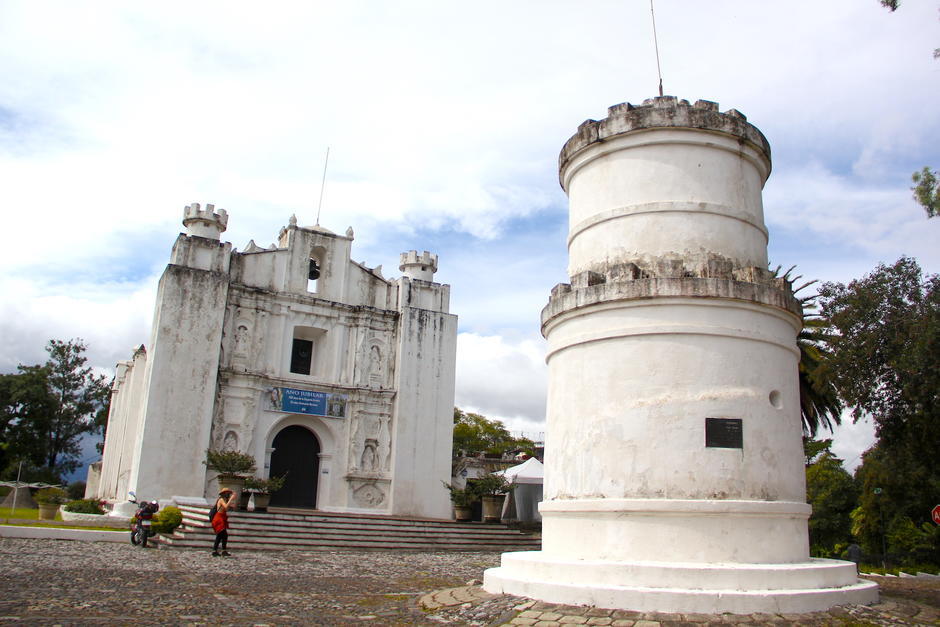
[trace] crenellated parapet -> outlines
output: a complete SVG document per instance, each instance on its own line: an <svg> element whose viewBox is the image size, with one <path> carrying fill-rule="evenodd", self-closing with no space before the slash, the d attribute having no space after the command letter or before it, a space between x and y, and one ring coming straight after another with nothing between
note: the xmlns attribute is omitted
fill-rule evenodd
<svg viewBox="0 0 940 627"><path fill-rule="evenodd" d="M399 269L409 278L427 281L433 281L433 274L438 270L438 255L425 251L420 254L415 250L405 252L401 253Z"/></svg>
<svg viewBox="0 0 940 627"><path fill-rule="evenodd" d="M199 203L193 203L184 207L183 225L187 228L187 235L219 240L221 233L227 229L228 215L224 208L216 210L214 204L206 204L204 210Z"/></svg>
<svg viewBox="0 0 940 627"><path fill-rule="evenodd" d="M747 121L746 116L735 109L719 112L718 103L699 99L693 104L673 96L663 96L645 100L642 105L634 105L627 102L608 107L608 117L602 120L586 120L577 128L577 133L566 142L559 156L559 174L562 187L567 190L568 171L576 155L593 144L602 143L620 135L648 129L666 129L671 128L704 130L731 136L750 145L765 158L767 171L769 175L771 154L769 143L761 131Z"/></svg>

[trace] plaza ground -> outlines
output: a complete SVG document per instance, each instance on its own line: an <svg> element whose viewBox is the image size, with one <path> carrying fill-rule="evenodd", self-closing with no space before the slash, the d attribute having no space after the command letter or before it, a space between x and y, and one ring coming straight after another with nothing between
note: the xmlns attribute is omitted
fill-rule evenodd
<svg viewBox="0 0 940 627"><path fill-rule="evenodd" d="M885 580L882 602L872 608L837 608L831 612L798 616L666 616L549 605L507 596L488 595L470 583L482 579L483 570L498 564L498 553L308 552L245 552L226 558L213 558L208 551L141 549L122 543L0 538L0 623L33 625L158 624L309 625L491 625L506 624L547 626L565 624L636 626L708 624L905 625L940 624L940 582L902 579Z"/></svg>

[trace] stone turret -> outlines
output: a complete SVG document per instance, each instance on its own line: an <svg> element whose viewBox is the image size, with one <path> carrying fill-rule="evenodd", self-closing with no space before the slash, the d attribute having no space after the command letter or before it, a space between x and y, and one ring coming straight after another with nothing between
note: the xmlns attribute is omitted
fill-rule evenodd
<svg viewBox="0 0 940 627"><path fill-rule="evenodd" d="M645 611L710 613L801 612L877 600L876 585L858 580L853 563L810 559L798 379L800 307L787 282L769 273L761 190L772 168L766 138L735 109L720 114L717 103L658 97L638 106L625 103L610 108L606 120L585 122L564 146L559 159L560 181L569 198L569 283L556 285L542 314L542 332L547 340L548 387L545 470L541 552L504 554L501 568L485 571L486 591L530 596L547 601Z"/></svg>
<svg viewBox="0 0 940 627"><path fill-rule="evenodd" d="M187 230L187 235L201 237L209 239L220 240L221 233L227 229L228 215L224 209L215 210L214 204L207 204L203 210L199 203L192 203L184 208L183 224Z"/></svg>
<svg viewBox="0 0 940 627"><path fill-rule="evenodd" d="M399 268L407 278L428 281L433 281L433 276L438 268L438 255L425 251L419 255L417 251L413 250L401 253Z"/></svg>

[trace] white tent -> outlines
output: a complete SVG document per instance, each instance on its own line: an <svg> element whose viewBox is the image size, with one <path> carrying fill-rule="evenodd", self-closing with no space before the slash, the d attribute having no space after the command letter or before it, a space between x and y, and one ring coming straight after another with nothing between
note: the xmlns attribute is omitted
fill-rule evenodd
<svg viewBox="0 0 940 627"><path fill-rule="evenodd" d="M538 511L538 504L542 499L544 469L543 464L533 457L520 464L493 474L502 475L514 485L511 495L504 504L503 519L516 519L523 522L540 521L541 517Z"/></svg>
<svg viewBox="0 0 940 627"><path fill-rule="evenodd" d="M533 457L520 464L493 474L502 475L511 483L522 484L542 484L544 475L544 465Z"/></svg>

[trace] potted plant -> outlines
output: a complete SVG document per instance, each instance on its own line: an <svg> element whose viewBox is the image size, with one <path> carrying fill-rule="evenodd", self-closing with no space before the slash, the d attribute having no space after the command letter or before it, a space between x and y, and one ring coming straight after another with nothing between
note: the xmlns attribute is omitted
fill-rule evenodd
<svg viewBox="0 0 940 627"><path fill-rule="evenodd" d="M254 507L255 511L266 511L269 504L271 494L283 488L286 480L286 473L279 477L276 476L265 479L254 477L247 478L245 482L245 487L247 491L253 493L254 499Z"/></svg>
<svg viewBox="0 0 940 627"><path fill-rule="evenodd" d="M39 518L43 520L54 520L57 512L60 506L68 501L68 495L66 491L56 487L48 487L40 490L34 495L34 499L39 506Z"/></svg>
<svg viewBox="0 0 940 627"><path fill-rule="evenodd" d="M255 459L250 455L236 451L217 451L210 449L206 453L207 457L205 463L209 469L218 472L217 479L220 490L227 488L233 491L236 496L236 500L240 499L246 478L252 475L256 471Z"/></svg>
<svg viewBox="0 0 940 627"><path fill-rule="evenodd" d="M94 521L106 513L102 506L102 502L96 499L77 499L68 501L61 509L61 516L63 521Z"/></svg>
<svg viewBox="0 0 940 627"><path fill-rule="evenodd" d="M501 518L503 504L506 494L511 488L511 484L501 475L489 473L473 481L473 490L481 495L483 504L483 518L484 522L499 522Z"/></svg>
<svg viewBox="0 0 940 627"><path fill-rule="evenodd" d="M457 488L448 483L442 482L449 492L453 506L455 521L462 522L470 521L472 517L472 504L477 499L477 495L471 488Z"/></svg>

